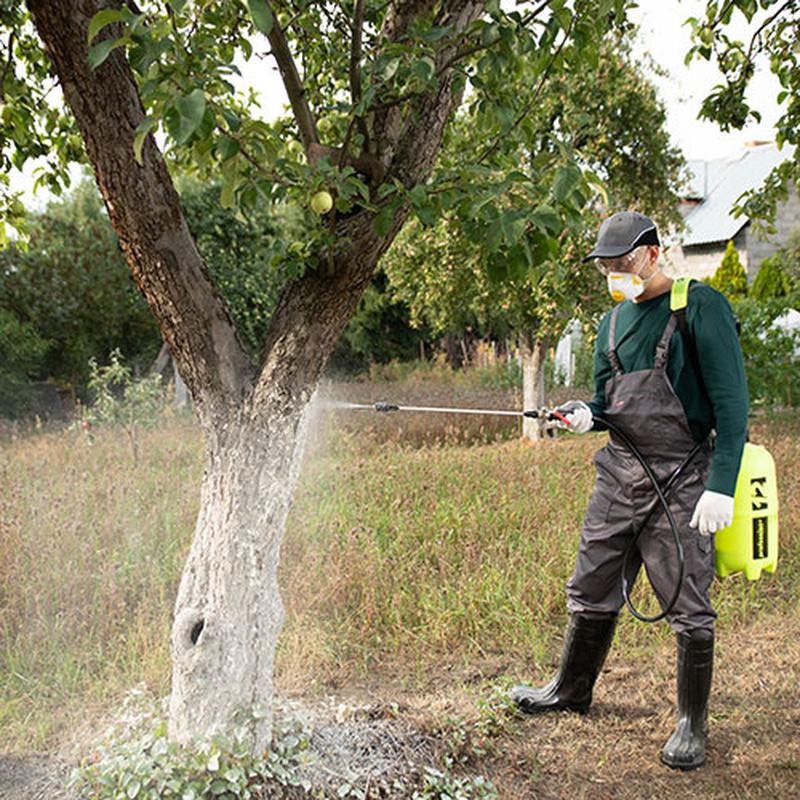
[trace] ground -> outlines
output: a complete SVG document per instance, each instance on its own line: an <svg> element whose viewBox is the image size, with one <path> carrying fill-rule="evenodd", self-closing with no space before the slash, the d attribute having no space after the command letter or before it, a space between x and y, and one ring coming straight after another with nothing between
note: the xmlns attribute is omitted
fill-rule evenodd
<svg viewBox="0 0 800 800"><path fill-rule="evenodd" d="M283 711L303 715L302 708L315 707L313 747L326 755L322 768L357 783L365 778L364 757L372 758L374 774L402 768L410 760L431 758L443 739L462 771L492 779L501 798L621 800L690 795L704 799L795 798L800 791L800 710L796 691L800 683L800 618L777 617L733 633L719 630L717 666L711 704L711 738L706 767L688 774L666 769L657 759L674 719L674 651L669 639L638 661L615 647L596 687L595 703L587 716L564 713L517 720L503 710L478 712L478 701L505 679L516 679L525 668L494 656L466 668L437 664L426 682L411 691L400 676L382 676L359 686L324 688L326 699L294 697L283 700ZM70 796L63 788L69 765L57 755L7 756L0 756L0 799L5 800L67 800ZM553 641L552 662L560 644Z"/></svg>

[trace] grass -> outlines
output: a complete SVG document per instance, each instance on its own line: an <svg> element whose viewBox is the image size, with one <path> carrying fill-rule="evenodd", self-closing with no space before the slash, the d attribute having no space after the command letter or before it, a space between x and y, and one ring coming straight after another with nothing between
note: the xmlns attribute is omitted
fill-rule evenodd
<svg viewBox="0 0 800 800"><path fill-rule="evenodd" d="M564 622L563 584L571 571L580 523L592 484L591 457L603 436L564 437L533 446L508 438L515 428L486 430L475 418L460 421L427 418L435 433L409 444L399 432L374 429L365 415L363 424L321 432L307 459L286 535L280 577L288 615L276 663L279 687L289 692L382 676L401 676L408 689L431 680L452 681L446 665L501 658L501 670L545 672L557 649L551 641ZM86 708L104 707L126 688L142 682L162 694L169 690L169 620L180 573L195 521L203 451L196 428L175 418L156 430L142 433L140 462L134 466L125 437L100 432L91 443L79 432L42 433L0 443L0 739L8 750L45 747L83 718ZM796 610L800 579L800 513L795 499L800 491L800 421L784 415L753 427L753 439L768 445L778 464L782 502L781 562L777 573L751 585L739 577L716 583L715 597L721 625L731 630ZM637 653L654 648L668 636L666 626L645 627L625 619L620 638ZM421 420L390 423L421 427Z"/></svg>

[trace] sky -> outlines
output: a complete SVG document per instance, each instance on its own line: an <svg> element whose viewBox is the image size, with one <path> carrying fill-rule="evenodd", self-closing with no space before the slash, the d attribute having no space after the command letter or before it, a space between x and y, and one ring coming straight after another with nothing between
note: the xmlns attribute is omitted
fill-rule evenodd
<svg viewBox="0 0 800 800"><path fill-rule="evenodd" d="M657 64L668 71L670 77L654 79L667 110L668 127L674 142L681 148L688 159L711 159L736 152L748 140L774 140L774 126L781 114L776 99L781 87L765 62L760 63L751 83L748 98L762 114L761 124L752 123L742 130L723 133L716 124L696 119L703 99L722 80L719 71L710 63L695 58L688 67L682 62L691 45L689 28L683 24L688 17L702 16L705 0L639 0L639 8L634 11L632 19L640 28L638 42L643 52L649 52ZM746 33L756 26L748 26L740 13L732 19L732 32L744 41L750 41Z"/></svg>
<svg viewBox="0 0 800 800"><path fill-rule="evenodd" d="M687 159L711 159L736 153L749 140L774 140L774 126L781 112L775 100L780 86L766 65L761 65L751 83L750 97L758 99L756 106L762 114L761 124L752 123L743 130L723 133L714 123L699 121L697 116L702 100L722 77L712 64L695 59L688 67L682 61L691 44L689 28L683 24L688 17L701 15L706 0L639 0L639 7L632 13L632 19L640 28L638 43L642 55L649 53L657 64L668 73L667 77L652 76L667 110L667 123L672 139L683 151ZM264 116L268 118L280 114L288 102L277 70L266 62L255 59L249 64L242 65L243 83L252 85L260 94ZM32 183L31 170L26 170L28 174L12 176L14 187L25 192L29 203L40 208L47 198L41 191L34 197L31 192ZM732 32L745 40L748 27L740 14Z"/></svg>

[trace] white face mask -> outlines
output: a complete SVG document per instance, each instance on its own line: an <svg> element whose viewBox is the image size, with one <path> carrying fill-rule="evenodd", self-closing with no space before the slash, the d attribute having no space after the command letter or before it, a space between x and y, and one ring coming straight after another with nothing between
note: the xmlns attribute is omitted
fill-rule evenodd
<svg viewBox="0 0 800 800"><path fill-rule="evenodd" d="M630 300L634 300L644 292L645 288L645 281L638 275L633 273L613 272L607 273L607 280L608 288L614 302L620 302L626 299Z"/></svg>

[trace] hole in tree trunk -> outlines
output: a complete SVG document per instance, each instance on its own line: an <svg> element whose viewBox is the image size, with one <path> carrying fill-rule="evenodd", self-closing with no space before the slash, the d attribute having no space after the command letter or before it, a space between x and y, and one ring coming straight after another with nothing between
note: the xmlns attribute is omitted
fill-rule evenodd
<svg viewBox="0 0 800 800"><path fill-rule="evenodd" d="M204 627L204 621L205 620L201 619L195 623L191 630L190 634L190 638L192 645L196 645L199 639Z"/></svg>

